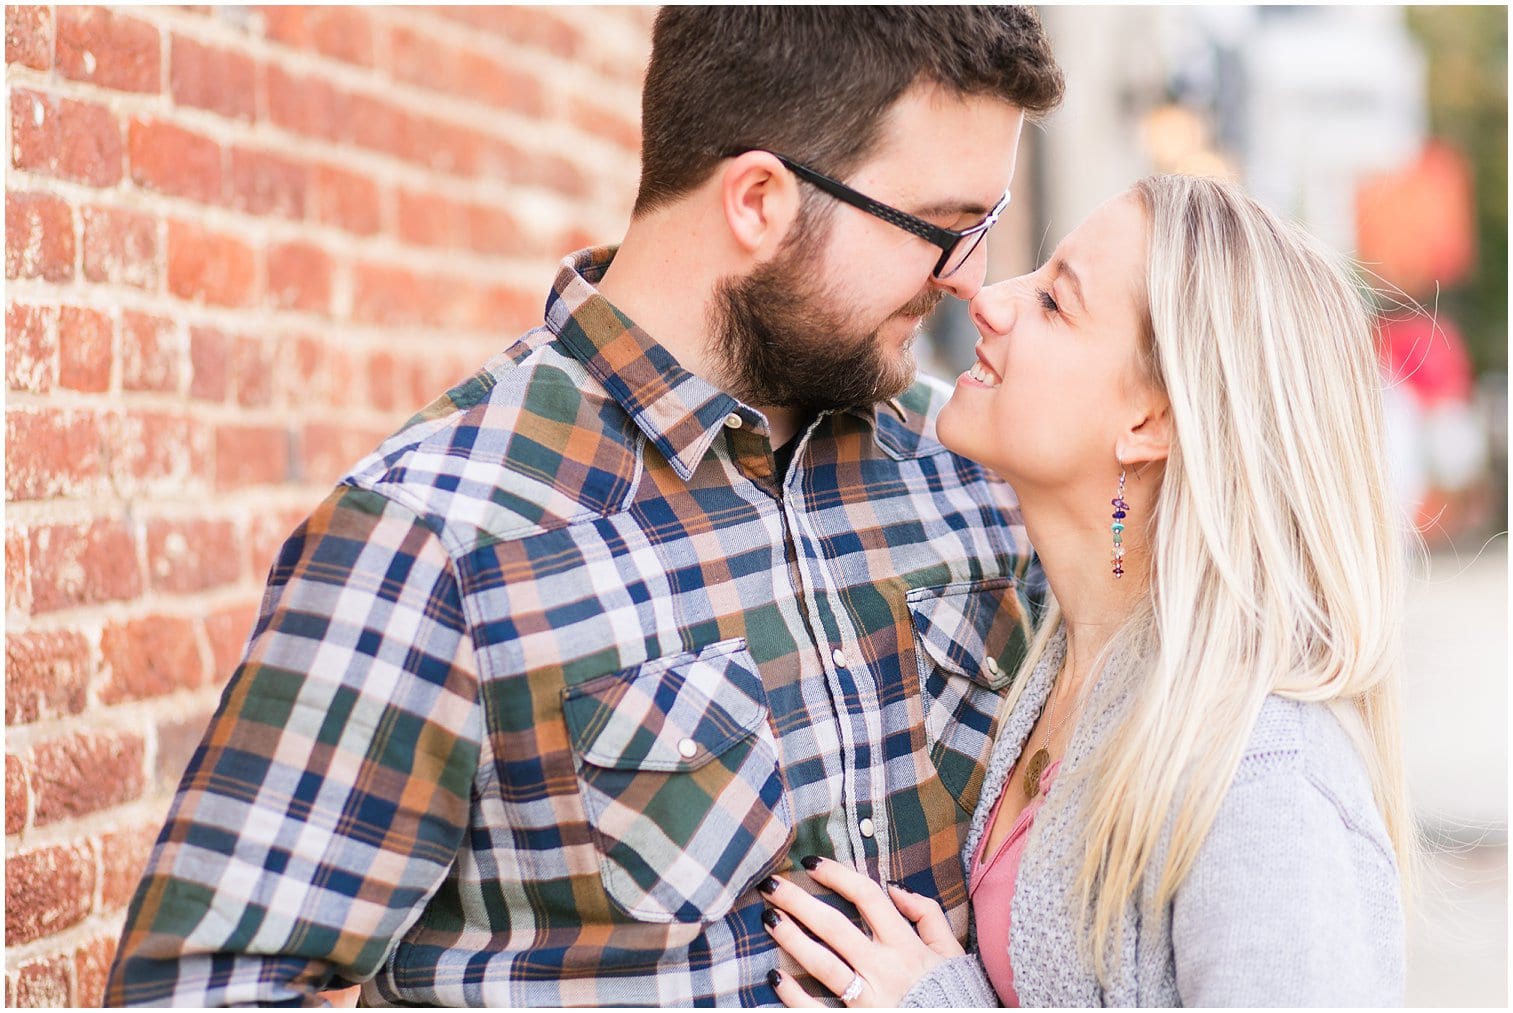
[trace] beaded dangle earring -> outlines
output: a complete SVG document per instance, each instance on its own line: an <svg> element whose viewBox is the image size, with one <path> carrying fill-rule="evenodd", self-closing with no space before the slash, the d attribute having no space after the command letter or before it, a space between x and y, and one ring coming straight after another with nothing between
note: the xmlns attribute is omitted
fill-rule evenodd
<svg viewBox="0 0 1513 1013"><path fill-rule="evenodd" d="M1113 545L1112 552L1113 567L1112 572L1115 579L1122 578L1124 571L1123 567L1124 551L1122 543L1122 533L1125 528L1124 520L1127 516L1129 505L1123 498L1126 480L1126 473L1121 461L1121 471L1116 497L1110 502L1114 509L1111 527Z"/></svg>

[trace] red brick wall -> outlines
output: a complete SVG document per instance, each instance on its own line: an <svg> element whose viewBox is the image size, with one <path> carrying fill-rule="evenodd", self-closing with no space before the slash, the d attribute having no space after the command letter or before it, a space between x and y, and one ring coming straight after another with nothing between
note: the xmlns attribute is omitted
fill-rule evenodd
<svg viewBox="0 0 1513 1013"><path fill-rule="evenodd" d="M347 467L412 412L536 322L558 258L576 247L619 238L637 175L639 87L652 15L644 8L97 8L9 6L5 13L7 108L5 414L5 996L7 1005L96 1005L127 903L176 781L249 631L267 568L279 543Z"/></svg>

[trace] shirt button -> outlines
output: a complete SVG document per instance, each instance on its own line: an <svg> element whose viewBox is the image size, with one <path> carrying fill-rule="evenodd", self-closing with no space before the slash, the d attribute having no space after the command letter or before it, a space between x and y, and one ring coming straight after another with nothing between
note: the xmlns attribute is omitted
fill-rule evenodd
<svg viewBox="0 0 1513 1013"><path fill-rule="evenodd" d="M743 424L743 420L739 414L735 413L731 413L726 416L724 420L724 425L729 428L733 429L737 429L741 428Z"/></svg>
<svg viewBox="0 0 1513 1013"><path fill-rule="evenodd" d="M996 659L990 656L986 661L986 667L991 676L996 676L1000 674L1000 666Z"/></svg>
<svg viewBox="0 0 1513 1013"><path fill-rule="evenodd" d="M698 745L692 738L684 738L679 741L677 748L680 755L686 759L690 759L694 757L698 750Z"/></svg>
<svg viewBox="0 0 1513 1013"><path fill-rule="evenodd" d="M869 818L863 818L860 822L859 829L862 836L869 839L873 837L875 832L875 826L873 821Z"/></svg>
<svg viewBox="0 0 1513 1013"><path fill-rule="evenodd" d="M846 667L846 657L843 651L838 648L834 648L831 656L834 663L837 667L842 668Z"/></svg>

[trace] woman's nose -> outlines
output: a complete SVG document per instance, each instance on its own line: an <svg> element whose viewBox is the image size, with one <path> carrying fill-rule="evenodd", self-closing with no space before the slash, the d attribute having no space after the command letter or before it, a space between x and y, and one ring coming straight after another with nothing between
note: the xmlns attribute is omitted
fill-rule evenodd
<svg viewBox="0 0 1513 1013"><path fill-rule="evenodd" d="M982 287L971 300L969 310L974 323L984 336L1005 333L1012 328L1017 312L1018 302L1015 289L1022 288L1019 278Z"/></svg>

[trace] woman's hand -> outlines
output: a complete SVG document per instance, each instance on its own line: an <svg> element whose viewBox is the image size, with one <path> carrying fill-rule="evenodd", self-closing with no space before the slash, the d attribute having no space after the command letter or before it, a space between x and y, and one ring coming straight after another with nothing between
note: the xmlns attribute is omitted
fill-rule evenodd
<svg viewBox="0 0 1513 1013"><path fill-rule="evenodd" d="M852 1007L897 1007L904 995L926 973L949 958L964 954L939 904L893 884L885 891L871 880L839 862L808 857L802 861L814 881L852 902L872 931L870 939L844 915L789 881L769 877L758 888L773 906L762 918L774 940L817 980ZM773 971L770 979L780 999L789 1007L823 1005L807 994L792 977ZM805 927L822 943L805 935Z"/></svg>

